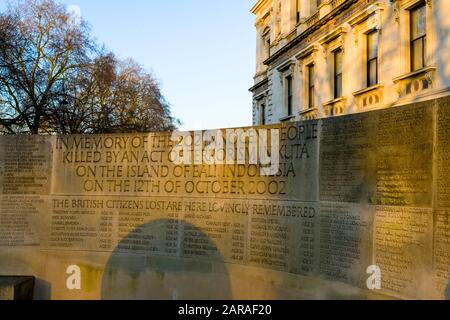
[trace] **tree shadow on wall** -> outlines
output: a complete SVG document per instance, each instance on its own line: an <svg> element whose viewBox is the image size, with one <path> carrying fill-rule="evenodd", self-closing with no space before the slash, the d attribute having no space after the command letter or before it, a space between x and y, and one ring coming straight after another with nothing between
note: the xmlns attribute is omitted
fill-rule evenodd
<svg viewBox="0 0 450 320"><path fill-rule="evenodd" d="M125 299L135 299L142 300L155 299L159 300L196 299L231 299L231 287L227 269L224 263L224 259L213 240L199 228L182 220L163 219L150 222L136 228L120 241L110 257L104 271L102 282L102 290L101 297L106 300ZM142 247L135 247L147 241L145 251L141 251Z"/></svg>
<svg viewBox="0 0 450 320"><path fill-rule="evenodd" d="M49 300L51 299L52 287L51 283L48 282L40 278L36 278L35 281L34 296L34 300Z"/></svg>

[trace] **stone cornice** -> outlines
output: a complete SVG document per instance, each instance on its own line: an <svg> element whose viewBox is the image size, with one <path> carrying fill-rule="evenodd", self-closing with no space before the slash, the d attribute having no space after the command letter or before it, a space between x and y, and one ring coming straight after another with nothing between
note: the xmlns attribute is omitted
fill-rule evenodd
<svg viewBox="0 0 450 320"><path fill-rule="evenodd" d="M277 69L279 72L283 72L291 68L295 63L296 62L292 59L287 61L281 65L277 67Z"/></svg>
<svg viewBox="0 0 450 320"><path fill-rule="evenodd" d="M326 36L319 40L319 42L322 46L327 44L331 42L341 36L345 34L346 34L347 30L345 28L341 27L339 27L332 32L326 35Z"/></svg>
<svg viewBox="0 0 450 320"><path fill-rule="evenodd" d="M271 0L258 0L256 4L251 8L250 12L254 14L256 14L264 5L265 4L269 1Z"/></svg>
<svg viewBox="0 0 450 320"><path fill-rule="evenodd" d="M319 50L319 47L316 45L312 45L303 50L294 57L298 60L302 60L305 58L310 56L315 52Z"/></svg>
<svg viewBox="0 0 450 320"><path fill-rule="evenodd" d="M356 3L360 0L348 0L336 8L321 19L292 40L283 47L273 54L267 59L263 62L265 65L269 65L289 50L320 28L325 25L331 20L355 3Z"/></svg>
<svg viewBox="0 0 450 320"><path fill-rule="evenodd" d="M366 20L372 15L376 13L385 9L385 3L383 2L378 1L371 5L366 9L360 12L351 19L349 21L350 26L354 27L356 25Z"/></svg>
<svg viewBox="0 0 450 320"><path fill-rule="evenodd" d="M268 78L265 78L265 79L259 82L250 88L249 89L250 92L253 92L260 87L268 83Z"/></svg>

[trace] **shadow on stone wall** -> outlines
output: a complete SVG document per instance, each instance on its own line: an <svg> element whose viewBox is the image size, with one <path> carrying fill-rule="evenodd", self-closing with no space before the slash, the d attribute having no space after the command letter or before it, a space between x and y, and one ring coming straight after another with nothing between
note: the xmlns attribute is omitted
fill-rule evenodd
<svg viewBox="0 0 450 320"><path fill-rule="evenodd" d="M163 219L150 222L138 227L122 239L111 255L105 268L101 286L101 298L106 300L123 299L191 299L232 299L230 281L223 257L214 241L206 234L196 226L181 220ZM136 242L136 235L143 237L152 243L142 254L130 254L129 245ZM167 238L166 231L168 225L177 226L178 234L174 239L183 239L174 242ZM180 247L168 246L168 242L175 243ZM193 253L188 250L196 250L198 253ZM175 253L169 252L171 248Z"/></svg>
<svg viewBox="0 0 450 320"><path fill-rule="evenodd" d="M34 299L37 300L49 300L51 299L51 295L52 287L51 283L44 280L40 278L36 278L35 280Z"/></svg>

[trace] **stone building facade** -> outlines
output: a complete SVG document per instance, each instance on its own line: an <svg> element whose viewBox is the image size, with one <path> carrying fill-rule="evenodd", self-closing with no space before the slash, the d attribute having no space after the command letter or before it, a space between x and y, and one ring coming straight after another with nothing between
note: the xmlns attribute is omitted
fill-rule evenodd
<svg viewBox="0 0 450 320"><path fill-rule="evenodd" d="M397 106L448 95L450 91L450 0L258 0L251 11L256 17L256 31L257 39L255 84L250 90L253 95L253 124L258 125L335 116Z"/></svg>

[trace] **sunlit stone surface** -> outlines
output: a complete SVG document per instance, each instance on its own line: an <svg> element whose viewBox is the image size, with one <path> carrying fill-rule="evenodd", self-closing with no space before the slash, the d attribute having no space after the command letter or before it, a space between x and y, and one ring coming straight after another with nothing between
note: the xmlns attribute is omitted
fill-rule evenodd
<svg viewBox="0 0 450 320"><path fill-rule="evenodd" d="M280 172L274 176L261 176L260 165L234 165L176 164L168 160L173 144L168 133L152 134L85 136L1 136L0 142L0 275L31 275L36 277L35 299L291 299L396 299L449 298L450 232L450 146L450 99L445 98L384 110L314 121L245 129L278 129L280 134ZM367 268L373 264L381 268L381 290L369 290ZM69 290L67 269L71 266L78 266L81 273L80 289Z"/></svg>

